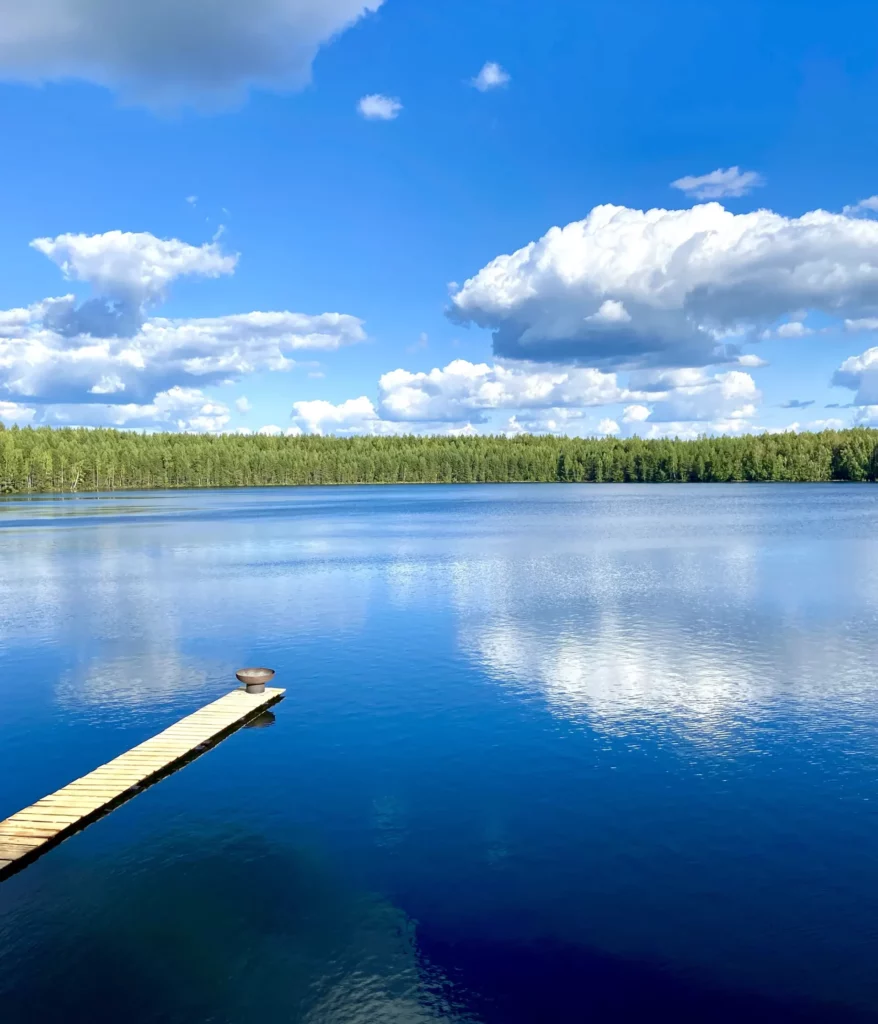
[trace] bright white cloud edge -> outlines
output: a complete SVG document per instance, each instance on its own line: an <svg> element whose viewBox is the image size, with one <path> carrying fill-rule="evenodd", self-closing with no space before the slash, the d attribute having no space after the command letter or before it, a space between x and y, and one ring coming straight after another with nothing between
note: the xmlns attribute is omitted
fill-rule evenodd
<svg viewBox="0 0 878 1024"><path fill-rule="evenodd" d="M716 202L681 210L650 209L645 211L610 205L596 206L585 219L556 228L511 254L499 255L451 294L451 319L491 330L497 357L550 362L573 362L611 370L655 366L704 366L738 358L743 343L780 328L781 335L802 336L810 331L801 321L803 312L819 312L838 325L878 314L878 222L817 210L792 219L764 209L735 215Z"/></svg>
<svg viewBox="0 0 878 1024"><path fill-rule="evenodd" d="M216 277L234 272L238 256L223 254L215 242L196 247L175 239L163 240L149 234L116 231L94 236L66 235L36 240L33 247L54 261L68 280L91 286L92 295L79 303L74 294L46 299L27 307L0 311L0 418L9 423L134 426L168 429L222 429L229 421L228 407L203 395L203 387L265 371L283 371L295 368L299 351L331 351L366 339L361 319L347 314L327 313L314 315L285 311L256 311L214 317L168 318L149 314L152 307L164 298L170 285L181 276Z"/></svg>
<svg viewBox="0 0 878 1024"><path fill-rule="evenodd" d="M403 108L402 102L398 98L377 94L370 94L361 98L358 104L358 111L365 120L382 120L387 121L396 119Z"/></svg>
<svg viewBox="0 0 878 1024"><path fill-rule="evenodd" d="M764 176L754 171L742 171L737 165L726 169L719 168L709 173L698 176L686 175L672 182L672 187L698 199L715 199L740 197L765 184Z"/></svg>
<svg viewBox="0 0 878 1024"><path fill-rule="evenodd" d="M485 92L505 86L511 81L511 75L499 64L489 60L483 66L478 74L471 80L471 84L480 91Z"/></svg>

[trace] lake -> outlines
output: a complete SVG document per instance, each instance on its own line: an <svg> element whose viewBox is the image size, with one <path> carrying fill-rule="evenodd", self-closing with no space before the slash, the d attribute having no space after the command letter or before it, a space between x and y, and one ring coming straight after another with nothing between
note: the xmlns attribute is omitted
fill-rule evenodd
<svg viewBox="0 0 878 1024"><path fill-rule="evenodd" d="M243 730L0 885L0 999L4 1024L62 1021L201 1024L619 1021L878 1021L878 489L865 485L485 485L143 493L0 500L0 819L61 786L234 687L239 666L268 664L288 693L270 721Z"/></svg>

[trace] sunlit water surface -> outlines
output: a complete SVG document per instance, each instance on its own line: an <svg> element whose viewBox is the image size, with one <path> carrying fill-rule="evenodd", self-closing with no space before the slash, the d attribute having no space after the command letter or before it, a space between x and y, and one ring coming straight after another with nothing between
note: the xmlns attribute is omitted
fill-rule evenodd
<svg viewBox="0 0 878 1024"><path fill-rule="evenodd" d="M271 727L246 729L0 885L0 1015L5 1024L57 1021L251 1024L416 1022L878 1020L878 489L862 486L554 486L546 485L185 492L0 501L0 819L71 780L232 688L237 666L269 663L288 692Z"/></svg>

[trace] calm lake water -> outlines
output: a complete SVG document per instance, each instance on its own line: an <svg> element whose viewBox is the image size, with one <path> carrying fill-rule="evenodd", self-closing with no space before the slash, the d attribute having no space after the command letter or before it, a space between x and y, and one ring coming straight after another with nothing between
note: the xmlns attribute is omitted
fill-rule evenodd
<svg viewBox="0 0 878 1024"><path fill-rule="evenodd" d="M619 1021L868 1021L878 1015L878 487L803 485L585 486L527 485L185 492L0 501L0 819L80 775L232 688L236 667L271 664L288 693L269 728L247 728L0 885L0 1015L5 1024L64 1021L202 1024Z"/></svg>

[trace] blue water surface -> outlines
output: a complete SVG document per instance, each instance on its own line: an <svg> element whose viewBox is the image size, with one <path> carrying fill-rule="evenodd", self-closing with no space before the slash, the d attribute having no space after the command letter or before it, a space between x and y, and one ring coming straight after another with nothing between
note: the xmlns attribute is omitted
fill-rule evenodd
<svg viewBox="0 0 878 1024"><path fill-rule="evenodd" d="M652 1021L878 1021L878 489L865 485L520 486L320 488L133 494L0 500L0 819L80 775L227 691L244 664L271 664L289 693L266 728L246 728L0 885L0 1015L4 1024L64 1021L191 1024Z"/></svg>

